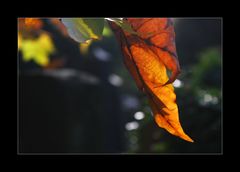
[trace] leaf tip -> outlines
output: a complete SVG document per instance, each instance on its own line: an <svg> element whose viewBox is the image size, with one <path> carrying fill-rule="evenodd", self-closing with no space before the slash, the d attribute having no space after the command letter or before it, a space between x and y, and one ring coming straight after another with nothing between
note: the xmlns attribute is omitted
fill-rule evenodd
<svg viewBox="0 0 240 172"><path fill-rule="evenodd" d="M189 142L194 143L194 139L193 141L188 135L184 134L185 135L180 136L180 138L184 139L184 140Z"/></svg>

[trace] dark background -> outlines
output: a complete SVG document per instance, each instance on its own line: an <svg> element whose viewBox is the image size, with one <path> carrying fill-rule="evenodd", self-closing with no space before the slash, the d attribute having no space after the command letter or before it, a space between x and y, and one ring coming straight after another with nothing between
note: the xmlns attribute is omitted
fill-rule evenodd
<svg viewBox="0 0 240 172"><path fill-rule="evenodd" d="M21 51L18 55L19 62L19 153L26 153L221 153L221 129L222 125L221 110L222 95L221 88L222 55L221 44L221 19L179 18L175 20L176 45L182 72L178 79L182 82L182 87L175 88L180 116L180 120L184 129L193 139L195 143L189 143L167 133L164 129L157 127L153 119L145 96L139 92L133 80L122 62L122 55L118 44L114 36L105 37L100 41L96 41L91 44L87 55L83 55L79 50L79 44L70 39L65 37L44 18L44 30L50 32L57 51L50 59L64 59L64 66L51 69L42 68L32 61L28 62L23 62ZM142 120L135 120L134 114L139 111L146 114ZM126 126L134 126L132 129Z"/></svg>

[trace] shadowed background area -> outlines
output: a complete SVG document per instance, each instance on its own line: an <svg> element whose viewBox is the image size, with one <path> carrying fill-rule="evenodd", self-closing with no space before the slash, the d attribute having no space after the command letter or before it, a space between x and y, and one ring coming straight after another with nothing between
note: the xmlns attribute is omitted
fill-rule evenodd
<svg viewBox="0 0 240 172"><path fill-rule="evenodd" d="M221 108L222 97L221 76L222 67L221 32L221 19L211 19L175 18L176 45L182 73L174 83L179 108L180 120L185 131L194 139L195 143L189 143L171 135L156 125L153 118L145 96L139 92L132 78L123 64L121 51L117 41L106 24L104 37L99 41L94 41L88 46L80 45L66 36L48 19L41 19L42 25L41 30L48 34L53 43L55 51L48 56L49 63L43 66L33 60L26 60L23 49L18 52L19 86L19 153L221 153L221 130L222 125ZM34 39L41 36L37 35Z"/></svg>

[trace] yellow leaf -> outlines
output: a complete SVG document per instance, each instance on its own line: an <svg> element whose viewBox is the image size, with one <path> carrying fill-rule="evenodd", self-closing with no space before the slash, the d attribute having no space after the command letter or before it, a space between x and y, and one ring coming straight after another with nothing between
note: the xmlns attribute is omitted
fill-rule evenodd
<svg viewBox="0 0 240 172"><path fill-rule="evenodd" d="M46 66L49 62L49 55L55 52L55 49L52 41L50 37L47 33L43 33L36 39L23 39L19 42L21 42L19 49L21 51L22 51L23 56L23 60L26 61L34 60L36 63L42 66Z"/></svg>

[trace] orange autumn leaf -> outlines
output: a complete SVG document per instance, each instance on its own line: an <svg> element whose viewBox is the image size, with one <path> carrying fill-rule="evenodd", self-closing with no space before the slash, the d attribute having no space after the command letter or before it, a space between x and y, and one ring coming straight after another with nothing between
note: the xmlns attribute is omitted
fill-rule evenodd
<svg viewBox="0 0 240 172"><path fill-rule="evenodd" d="M167 130L168 132L185 140L190 142L194 142L189 136L184 133L179 120L178 109L176 102L176 97L172 83L180 72L180 69L177 57L175 43L175 37L172 19L162 18L127 18L126 21L132 26L133 30L137 32L137 35L129 33L123 30L113 22L109 21L109 23L119 42L124 56L124 63L133 77L139 89L147 95L151 109L152 109L156 123L161 127ZM170 80L167 74L167 69L173 71Z"/></svg>
<svg viewBox="0 0 240 172"><path fill-rule="evenodd" d="M36 18L25 18L25 23L26 27L30 28L31 29L36 29L37 30L42 28L43 27L43 23L40 19Z"/></svg>

